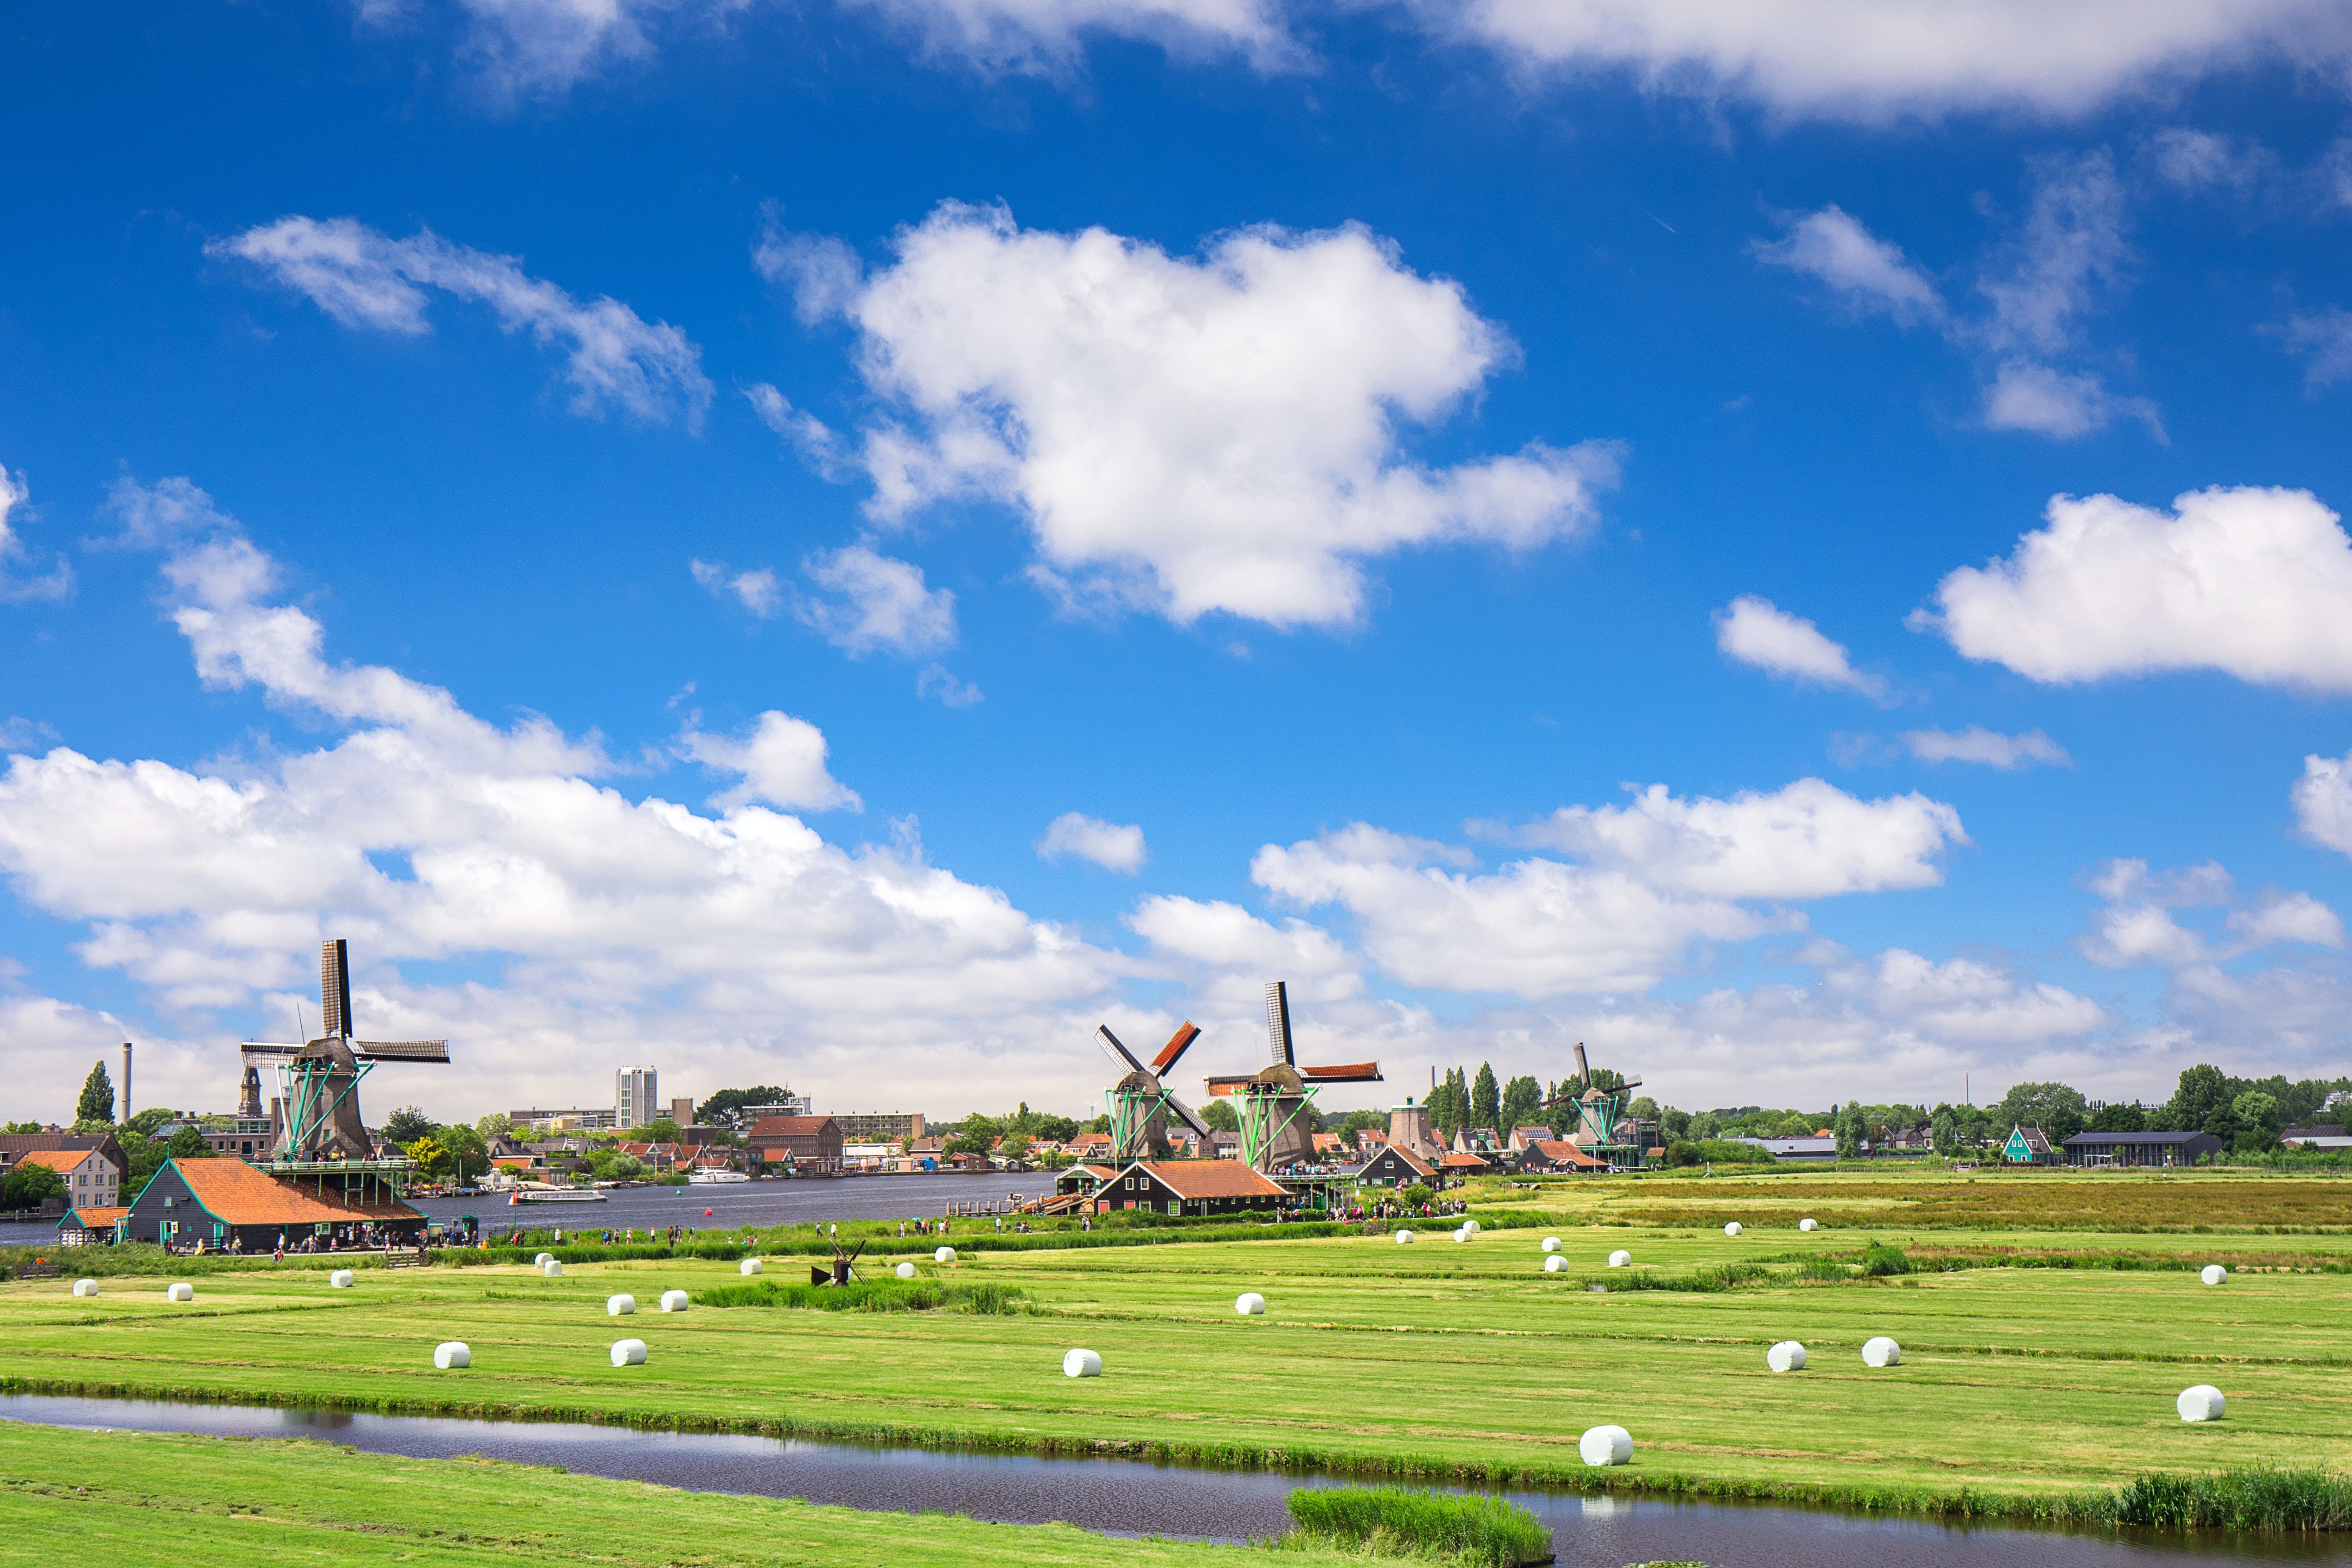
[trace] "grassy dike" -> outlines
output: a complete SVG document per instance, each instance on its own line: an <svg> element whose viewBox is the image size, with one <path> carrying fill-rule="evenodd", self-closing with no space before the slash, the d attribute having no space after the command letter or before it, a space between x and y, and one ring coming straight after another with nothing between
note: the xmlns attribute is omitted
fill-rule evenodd
<svg viewBox="0 0 2352 1568"><path fill-rule="evenodd" d="M2326 1267L2345 1259L2342 1235L2166 1236L2074 1231L1887 1232L1642 1228L1559 1215L1571 1273L1542 1274L1537 1228L1497 1230L1457 1246L1442 1231L1405 1248L1381 1236L974 1253L922 1279L999 1289L1003 1313L820 1311L755 1306L654 1313L662 1289L708 1291L741 1283L728 1263L675 1258L573 1264L555 1281L517 1266L368 1272L343 1292L312 1271L208 1275L192 1305L167 1306L158 1279L110 1279L95 1300L68 1298L63 1280L0 1284L0 1387L429 1413L557 1418L1040 1452L1144 1454L1222 1466L1310 1465L1363 1476L1564 1485L2016 1517L2078 1518L2073 1498L2152 1473L2188 1475L2265 1466L2352 1471L2352 1294ZM2144 1258L2134 1269L1981 1267L1888 1279L1852 1279L1831 1265L1881 1238L1908 1246ZM1638 1444L1632 1467L1587 1471L1574 1447L1584 1426L1624 1424ZM2225 1389L2230 1419L2209 1426L2179 1423L2173 1395L2198 1381ZM1769 1374L1763 1349L1784 1337L1805 1341L1813 1361L1802 1374ZM1073 1343L1102 1352L1106 1376L1066 1381L1058 1361ZM429 1347L449 1337L474 1346L470 1372L435 1373ZM1884 1332L1906 1347L1900 1368L1864 1369L1859 1345ZM604 1347L625 1333L649 1342L647 1366L612 1369ZM2216 1256L2242 1269L2225 1288L2202 1287L2186 1265ZM1731 1288L1629 1289L1707 1274L1741 1276ZM1266 1318L1235 1319L1231 1303L1245 1289L1268 1297ZM603 1305L618 1289L647 1309L614 1321ZM1605 1252L1622 1247L1636 1268L1608 1271Z"/></svg>
<svg viewBox="0 0 2352 1568"><path fill-rule="evenodd" d="M161 1558L183 1564L273 1563L368 1566L392 1563L477 1568L593 1563L614 1568L806 1564L813 1568L1171 1568L1266 1562L1264 1550L1103 1537L1065 1525L992 1525L953 1515L865 1512L785 1500L699 1493L484 1460L416 1460L362 1454L316 1441L263 1441L53 1429L0 1421L0 1523L12 1562L75 1563L82 1568L148 1568ZM1309 1564L1361 1561L1337 1550L1296 1542L1279 1561Z"/></svg>

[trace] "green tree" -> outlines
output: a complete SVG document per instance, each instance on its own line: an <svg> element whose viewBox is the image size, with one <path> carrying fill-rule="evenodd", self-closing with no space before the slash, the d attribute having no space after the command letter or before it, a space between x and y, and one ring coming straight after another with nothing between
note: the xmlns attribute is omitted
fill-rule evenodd
<svg viewBox="0 0 2352 1568"><path fill-rule="evenodd" d="M1668 1106L1659 1113L1660 1129L1663 1135L1670 1140L1679 1140L1686 1137L1694 1119L1689 1113Z"/></svg>
<svg viewBox="0 0 2352 1568"><path fill-rule="evenodd" d="M0 1132L14 1134L37 1134L43 1131L42 1124L34 1121L26 1121L7 1123L4 1126L0 1126Z"/></svg>
<svg viewBox="0 0 2352 1568"><path fill-rule="evenodd" d="M1858 1102L1849 1102L1843 1109L1837 1111L1832 1124L1839 1158L1857 1157L1862 1152L1861 1145L1864 1136L1864 1125Z"/></svg>
<svg viewBox="0 0 2352 1568"><path fill-rule="evenodd" d="M155 1107L136 1113L118 1128L118 1139L122 1141L152 1139L165 1125L179 1119L179 1112L166 1108Z"/></svg>
<svg viewBox="0 0 2352 1568"><path fill-rule="evenodd" d="M511 1136L515 1129L510 1116L501 1112L492 1112L478 1118L474 1129L484 1141Z"/></svg>
<svg viewBox="0 0 2352 1568"><path fill-rule="evenodd" d="M1027 1162L1034 1152L1034 1144L1029 1136L1023 1132L1015 1131L1006 1136L1001 1147L994 1152L1009 1162Z"/></svg>
<svg viewBox="0 0 2352 1568"><path fill-rule="evenodd" d="M1496 1125L1498 1133L1507 1140L1511 1131L1521 1126L1534 1125L1542 1110L1543 1097L1541 1087L1533 1077L1520 1076L1509 1079L1503 1088L1500 1111Z"/></svg>
<svg viewBox="0 0 2352 1568"><path fill-rule="evenodd" d="M198 1159L214 1157L215 1152L197 1129L191 1127L183 1127L173 1133L168 1143L169 1157L178 1160Z"/></svg>
<svg viewBox="0 0 2352 1568"><path fill-rule="evenodd" d="M2147 1114L2135 1102L2119 1102L2104 1105L2090 1119L2086 1130L2100 1132L2139 1132L2147 1130Z"/></svg>
<svg viewBox="0 0 2352 1568"><path fill-rule="evenodd" d="M111 1125L114 1120L115 1092L102 1058L95 1063L81 1089L78 1102L76 1121Z"/></svg>
<svg viewBox="0 0 2352 1568"><path fill-rule="evenodd" d="M2082 1131L2087 1120L2087 1100L2081 1091L2059 1082L2026 1082L2012 1087L1996 1110L1998 1117L2007 1124L2040 1127L2054 1149L2063 1143L2064 1140Z"/></svg>
<svg viewBox="0 0 2352 1568"><path fill-rule="evenodd" d="M664 1115L635 1131L638 1141L658 1143L674 1143L682 1142L683 1134L673 1120Z"/></svg>
<svg viewBox="0 0 2352 1568"><path fill-rule="evenodd" d="M449 1174L454 1167L455 1162L450 1150L435 1134L427 1133L415 1138L402 1147L404 1152L415 1163L419 1173L429 1180L438 1180Z"/></svg>
<svg viewBox="0 0 2352 1568"><path fill-rule="evenodd" d="M1494 1129L1500 1134L1505 1132L1500 1124L1501 1093L1499 1082L1489 1063L1483 1062L1470 1090L1470 1126Z"/></svg>
<svg viewBox="0 0 2352 1568"><path fill-rule="evenodd" d="M67 1193L62 1173L48 1165L27 1160L22 1161L0 1181L0 1210L34 1210L51 1198L62 1200Z"/></svg>
<svg viewBox="0 0 2352 1568"><path fill-rule="evenodd" d="M1210 1100L1197 1109L1202 1120L1213 1131L1237 1132L1239 1126L1238 1114L1230 1098L1216 1098ZM1099 1119L1103 1124L1093 1130L1106 1132L1109 1130L1107 1117Z"/></svg>
<svg viewBox="0 0 2352 1568"><path fill-rule="evenodd" d="M408 1143L438 1131L439 1125L423 1112L420 1108L412 1105L396 1109L386 1121L381 1131L387 1142L404 1148Z"/></svg>
<svg viewBox="0 0 2352 1568"><path fill-rule="evenodd" d="M2212 1131L2206 1124L2227 1108L2234 1094L2227 1078L2215 1066L2202 1063L2180 1072L2174 1095L2164 1108L2164 1131Z"/></svg>
<svg viewBox="0 0 2352 1568"><path fill-rule="evenodd" d="M1959 1119L1949 1105L1937 1106L1930 1120L1930 1136L1932 1148L1938 1155L1950 1156L1958 1145Z"/></svg>
<svg viewBox="0 0 2352 1568"><path fill-rule="evenodd" d="M487 1142L477 1130L457 1124L446 1127L434 1135L450 1153L455 1179L461 1183L488 1173L490 1164Z"/></svg>
<svg viewBox="0 0 2352 1568"><path fill-rule="evenodd" d="M2279 1135L2284 1125L2283 1109L2277 1097L2260 1089L2252 1089L2236 1096L2230 1107L2239 1125L2232 1144L2234 1152L2245 1153L2269 1152L2280 1147Z"/></svg>
<svg viewBox="0 0 2352 1568"><path fill-rule="evenodd" d="M750 1088L723 1089L705 1098L697 1113L705 1123L730 1126L742 1131L748 1123L743 1110L750 1106L776 1104L783 1102L786 1090L779 1086L754 1086Z"/></svg>
<svg viewBox="0 0 2352 1568"><path fill-rule="evenodd" d="M1692 1116L1685 1130L1685 1137L1694 1142L1704 1142L1717 1139L1722 1133L1722 1121L1714 1111L1704 1111Z"/></svg>

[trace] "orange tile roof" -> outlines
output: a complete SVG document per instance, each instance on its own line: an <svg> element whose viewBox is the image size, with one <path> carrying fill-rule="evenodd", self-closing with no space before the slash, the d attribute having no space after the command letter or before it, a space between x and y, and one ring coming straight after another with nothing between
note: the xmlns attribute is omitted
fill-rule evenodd
<svg viewBox="0 0 2352 1568"><path fill-rule="evenodd" d="M66 1219L79 1217L82 1223L82 1228L92 1229L110 1226L131 1211L126 1206L93 1205L74 1205L66 1211Z"/></svg>
<svg viewBox="0 0 2352 1568"><path fill-rule="evenodd" d="M63 1174L69 1174L86 1161L99 1154L99 1150L93 1148L78 1150L31 1150L21 1154L16 1162L17 1165L35 1164L53 1169Z"/></svg>
<svg viewBox="0 0 2352 1568"><path fill-rule="evenodd" d="M1129 1169L1140 1169L1181 1197L1187 1200L1255 1196L1288 1196L1286 1189L1253 1167L1232 1161L1189 1161L1185 1162L1139 1162Z"/></svg>
<svg viewBox="0 0 2352 1568"><path fill-rule="evenodd" d="M1566 1141L1539 1141L1530 1143L1530 1149L1539 1152L1546 1158L1556 1163L1570 1164L1582 1168L1603 1169L1604 1163L1573 1143Z"/></svg>
<svg viewBox="0 0 2352 1568"><path fill-rule="evenodd" d="M217 1220L229 1225L299 1225L345 1223L373 1220L406 1221L423 1219L421 1213L404 1204L348 1204L336 1194L304 1189L297 1179L269 1175L234 1157L167 1162L200 1205Z"/></svg>
<svg viewBox="0 0 2352 1568"><path fill-rule="evenodd" d="M1442 1157L1441 1164L1447 1168L1465 1169L1472 1168L1485 1168L1489 1163L1476 1155L1464 1152L1448 1152Z"/></svg>

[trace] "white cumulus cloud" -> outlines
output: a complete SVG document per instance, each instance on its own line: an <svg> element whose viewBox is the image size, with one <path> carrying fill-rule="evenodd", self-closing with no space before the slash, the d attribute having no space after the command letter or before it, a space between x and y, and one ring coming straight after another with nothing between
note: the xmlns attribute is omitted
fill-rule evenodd
<svg viewBox="0 0 2352 1568"><path fill-rule="evenodd" d="M2294 784L2291 794L2298 827L2311 841L2352 856L2352 756L2339 758L2306 755L2304 776Z"/></svg>
<svg viewBox="0 0 2352 1568"><path fill-rule="evenodd" d="M1905 732L1900 740L1915 758L1928 763L1958 762L1979 763L2008 771L2037 764L2071 765L2072 760L2065 750L2038 728L2014 736L1990 731L1977 724L1957 733L1936 728Z"/></svg>
<svg viewBox="0 0 2352 1568"><path fill-rule="evenodd" d="M1790 220L1782 239L1752 247L1759 260L1811 276L1826 284L1838 299L1861 312L1881 311L1900 322L1942 321L1948 308L1934 281L1897 247L1873 235L1859 221L1833 204Z"/></svg>
<svg viewBox="0 0 2352 1568"><path fill-rule="evenodd" d="M528 331L538 344L563 348L573 413L594 416L611 407L656 424L681 416L689 428L698 428L713 394L701 368L699 349L677 327L645 321L626 305L607 296L583 302L552 283L525 274L519 259L452 244L427 230L398 240L348 217L325 220L290 216L207 246L207 254L233 257L253 264L346 327L409 335L428 333L426 288L488 306L507 332Z"/></svg>
<svg viewBox="0 0 2352 1568"><path fill-rule="evenodd" d="M1780 610L1769 601L1753 595L1738 597L1715 616L1717 647L1725 655L1739 662L1801 682L1852 690L1885 702L1891 689L1885 679L1854 669L1846 648L1821 633L1813 622Z"/></svg>
<svg viewBox="0 0 2352 1568"><path fill-rule="evenodd" d="M2001 664L2039 682L2063 684L2169 670L2216 669L2253 683L2318 690L2352 690L2352 548L2335 514L2306 491L2250 487L2191 491L2176 498L2169 514L2109 495L2053 498L2043 530L2024 536L2009 557L1949 573L1934 592L1934 609L1913 612L1914 627L1938 629L1964 657Z"/></svg>
<svg viewBox="0 0 2352 1568"><path fill-rule="evenodd" d="M1038 855L1051 862L1074 857L1122 874L1133 875L1140 870L1147 858L1145 837L1139 826L1114 824L1076 812L1067 812L1055 818L1034 846Z"/></svg>
<svg viewBox="0 0 2352 1568"><path fill-rule="evenodd" d="M778 710L762 713L749 731L740 736L721 736L689 729L681 738L680 748L686 755L712 768L741 775L740 783L713 797L713 804L728 809L757 801L784 810L863 809L857 795L829 775L826 763L829 744L815 725Z"/></svg>
<svg viewBox="0 0 2352 1568"><path fill-rule="evenodd" d="M772 617L782 605L783 588L772 568L760 568L736 573L723 563L693 559L688 562L690 572L697 583L717 597L733 599L746 611L761 619Z"/></svg>
<svg viewBox="0 0 2352 1568"><path fill-rule="evenodd" d="M1288 30L1278 0L847 0L917 35L928 55L959 59L988 74L1062 74L1071 69L1088 38L1118 37L1149 41L1181 58L1237 55L1263 72L1305 66L1307 54Z"/></svg>
<svg viewBox="0 0 2352 1568"><path fill-rule="evenodd" d="M889 522L939 500L975 497L1013 508L1035 538L1038 580L1075 599L1154 610L1183 625L1219 610L1283 626L1346 626L1363 614L1366 563L1412 547L1470 542L1528 550L1591 527L1596 489L1614 477L1612 449L1589 444L1562 451L1537 441L1517 453L1431 468L1406 455L1400 426L1437 422L1514 359L1508 337L1473 310L1459 286L1411 272L1391 247L1359 226L1304 235L1265 226L1221 236L1195 260L1095 228L1073 235L1019 229L1005 210L949 204L895 238L896 262L864 278L847 304L865 379L890 410L866 428L862 458L876 488L871 514Z"/></svg>
<svg viewBox="0 0 2352 1568"><path fill-rule="evenodd" d="M1447 6L1427 0L1416 8L1434 27L1484 44L1527 68L1577 73L1620 71L1657 90L1754 101L1778 116L1873 122L1964 111L2020 111L2053 119L2084 114L2126 95L2189 80L2262 59L2316 66L2344 58L2348 33L2342 9L2324 0L2084 0L2057 9L2021 0L1705 0L1663 5L1647 0L1475 0Z"/></svg>
<svg viewBox="0 0 2352 1568"><path fill-rule="evenodd" d="M1651 784L1625 806L1570 806L1510 835L1515 843L1584 855L1596 866L1623 870L1664 889L1727 898L1789 900L1937 885L1943 879L1938 859L1948 847L1968 843L1957 810L1916 793L1872 801L1861 800L1815 777L1770 792L1745 791L1729 799L1672 796L1664 784Z"/></svg>
<svg viewBox="0 0 2352 1568"><path fill-rule="evenodd" d="M929 589L920 567L880 553L863 543L810 556L802 569L820 593L803 596L796 609L802 620L856 658L877 650L916 657L952 645L956 636L952 593L946 589Z"/></svg>
<svg viewBox="0 0 2352 1568"><path fill-rule="evenodd" d="M2217 862L2153 873L2144 860L2126 858L2106 862L2088 884L2105 902L2091 915L2090 931L2075 942L2076 950L2092 963L2116 970L2150 965L2175 970L2237 958L2280 942L2339 949L2346 944L2342 921L2330 906L2306 893L2269 889L2250 902L2240 896L2234 879ZM2185 924L2174 910L2223 910L2219 925L2208 915Z"/></svg>
<svg viewBox="0 0 2352 1568"><path fill-rule="evenodd" d="M30 500L29 485L21 472L12 476L5 467L0 467L0 603L63 598L72 588L71 565L59 556L47 572L33 576L23 575L16 563L36 559L35 552L23 542L13 519Z"/></svg>

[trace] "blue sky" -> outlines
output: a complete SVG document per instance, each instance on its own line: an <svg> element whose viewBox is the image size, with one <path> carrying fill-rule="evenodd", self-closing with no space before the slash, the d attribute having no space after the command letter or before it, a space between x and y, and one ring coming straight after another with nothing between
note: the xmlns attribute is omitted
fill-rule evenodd
<svg viewBox="0 0 2352 1568"><path fill-rule="evenodd" d="M1095 1021L1148 1038L1194 1017L1213 1072L1259 1060L1258 987L1288 977L1310 1056L1383 1060L1394 1097L1456 1062L1558 1078L1579 1038L1682 1106L1988 1097L2025 1077L2156 1098L2194 1060L2297 1076L2346 1070L2343 905L2352 895L2352 543L2347 541L2352 23L2338 4L2089 5L2070 31L2014 3L1291 6L1270 0L877 0L804 6L637 0L15 9L0 258L0 742L1 983L19 1115L56 1116L100 1050L142 1041L142 1102L225 1107L239 1037L288 1028L320 936L352 939L364 1031L449 1036L458 1069L380 1092L452 1114L606 1096L614 1066L650 1060L675 1093L786 1079L835 1109L1092 1104Z"/></svg>

